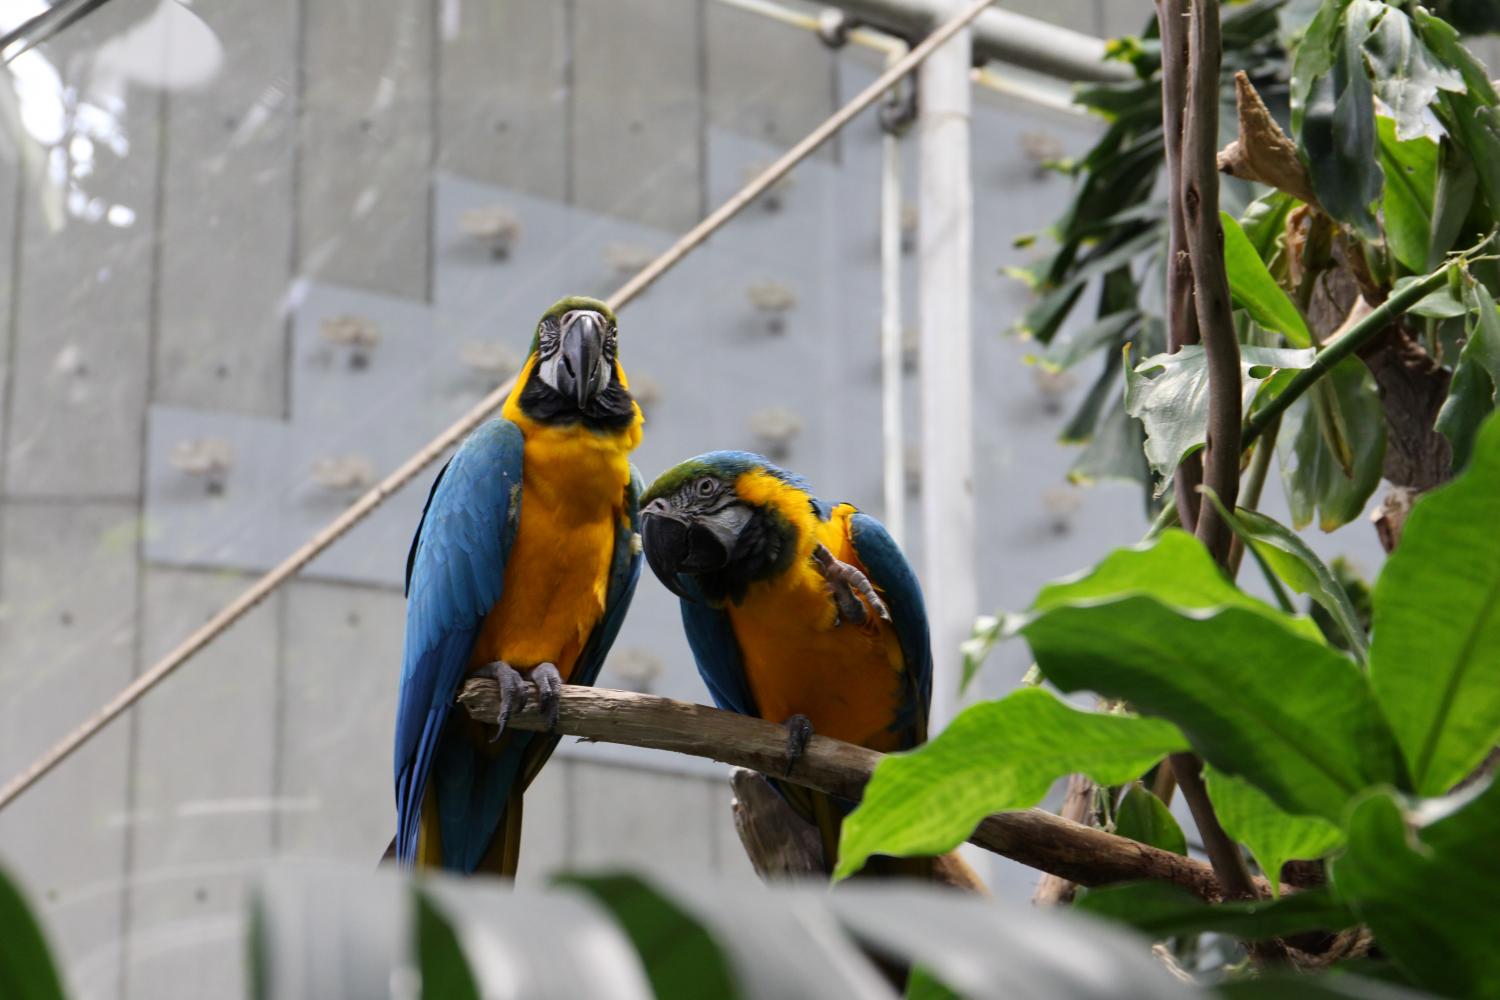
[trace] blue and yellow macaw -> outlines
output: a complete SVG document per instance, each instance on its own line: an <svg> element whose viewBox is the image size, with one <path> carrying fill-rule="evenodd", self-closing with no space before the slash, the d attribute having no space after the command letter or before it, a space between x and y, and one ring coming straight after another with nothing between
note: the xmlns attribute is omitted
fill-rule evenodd
<svg viewBox="0 0 1500 1000"><path fill-rule="evenodd" d="M434 483L408 557L406 638L397 717L394 763L398 822L395 853L400 865L514 874L518 863L523 793L553 751L558 737L504 729L511 712L523 706L533 686L545 712L555 721L562 683L593 684L620 627L639 577L638 508L641 480L627 457L641 439L642 417L617 358L617 321L607 304L576 296L554 304L539 320L528 358L499 417L479 428L463 443ZM470 675L492 676L501 688L500 734L451 709L462 681Z"/></svg>
<svg viewBox="0 0 1500 1000"><path fill-rule="evenodd" d="M695 457L661 475L642 498L642 537L646 558L661 581L680 598L685 629L700 672L719 708L787 725L789 774L812 731L883 752L909 749L925 741L932 680L932 661L924 602L915 574L881 522L846 503L830 504L812 495L807 481L747 452L719 451ZM772 779L782 796L820 831L827 867L836 863L839 826L853 804ZM929 874L928 859L880 859L888 873Z"/></svg>

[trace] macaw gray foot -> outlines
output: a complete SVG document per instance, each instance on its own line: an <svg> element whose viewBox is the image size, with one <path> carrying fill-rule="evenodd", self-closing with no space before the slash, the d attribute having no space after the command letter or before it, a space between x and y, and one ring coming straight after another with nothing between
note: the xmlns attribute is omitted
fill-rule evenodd
<svg viewBox="0 0 1500 1000"><path fill-rule="evenodd" d="M813 561L830 587L838 615L835 626L847 621L860 626L867 621L871 610L887 623L892 619L885 604L875 591L867 576L853 565L839 561L826 546L819 544L812 553Z"/></svg>
<svg viewBox="0 0 1500 1000"><path fill-rule="evenodd" d="M504 732L512 713L523 709L528 699L529 687L522 675L509 665L501 661L496 661L477 668L474 672L474 676L489 678L496 682L499 690L500 707L496 722L497 730L490 742L498 741Z"/></svg>
<svg viewBox="0 0 1500 1000"><path fill-rule="evenodd" d="M529 672L530 679L535 688L541 713L546 717L548 732L555 730L559 712L561 694L564 682L556 666L548 662L542 662Z"/></svg>
<svg viewBox="0 0 1500 1000"><path fill-rule="evenodd" d="M783 776L789 778L796 763L804 756L808 742L814 731L813 727L807 716L800 714L794 714L786 719L783 724L787 731L786 752L786 763Z"/></svg>

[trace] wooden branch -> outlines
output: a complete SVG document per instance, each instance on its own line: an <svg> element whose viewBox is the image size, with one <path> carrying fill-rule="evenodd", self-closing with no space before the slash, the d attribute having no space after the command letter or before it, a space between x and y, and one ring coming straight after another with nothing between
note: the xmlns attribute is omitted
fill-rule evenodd
<svg viewBox="0 0 1500 1000"><path fill-rule="evenodd" d="M786 730L776 724L699 705L631 692L565 685L554 734L676 752L783 776ZM1035 868L1089 887L1139 879L1178 883L1209 901L1226 896L1209 865L1058 817L1037 809L993 814L981 822L969 842ZM883 754L816 734L811 737L804 756L784 780L857 801ZM498 691L493 680L471 677L460 691L458 702L474 719L491 724L498 716ZM548 731L535 703L512 715L510 728L535 732Z"/></svg>
<svg viewBox="0 0 1500 1000"><path fill-rule="evenodd" d="M1083 774L1074 774L1069 777L1064 803L1058 815L1073 822L1093 826L1089 821L1094 811L1095 784ZM1052 874L1044 874L1038 883L1033 895L1032 903L1041 906L1066 905L1072 902L1076 894L1076 883Z"/></svg>
<svg viewBox="0 0 1500 1000"><path fill-rule="evenodd" d="M1188 96L1183 130L1182 185L1177 193L1187 222L1187 244L1192 263L1196 312L1207 361L1210 402L1204 462L1204 482L1216 493L1227 510L1234 510L1238 494L1240 466L1241 382L1239 347L1233 322L1229 287L1225 268L1217 170L1217 148L1220 77L1220 34L1218 0L1194 0L1189 30ZM1226 561L1233 533L1211 504L1200 507L1196 534L1221 564Z"/></svg>
<svg viewBox="0 0 1500 1000"><path fill-rule="evenodd" d="M1187 0L1155 0L1161 41L1163 128L1168 192L1179 192L1182 186L1182 151L1183 115L1186 104L1188 59ZM1169 234L1167 280L1167 319L1169 351L1175 352L1185 345L1197 344L1200 338L1197 316L1193 300L1193 269L1187 246L1186 218L1179 197L1168 197ZM1181 463L1174 474L1174 494L1183 525L1190 533L1196 529L1200 499L1196 489L1203 481L1202 453L1195 452Z"/></svg>
<svg viewBox="0 0 1500 1000"><path fill-rule="evenodd" d="M1220 171L1231 176L1265 184L1287 193L1313 207L1320 207L1307 172L1297 154L1295 145L1285 134L1267 108L1245 72L1240 70L1235 77L1239 137L1230 143L1218 154L1217 165Z"/></svg>

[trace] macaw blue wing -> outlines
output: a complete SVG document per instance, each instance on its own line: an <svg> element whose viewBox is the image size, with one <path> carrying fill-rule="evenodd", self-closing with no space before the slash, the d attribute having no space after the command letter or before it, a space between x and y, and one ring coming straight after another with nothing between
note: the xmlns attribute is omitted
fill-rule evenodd
<svg viewBox="0 0 1500 1000"><path fill-rule="evenodd" d="M703 599L695 581L687 574L678 574L678 585L695 599L682 598L680 605L685 632L699 672L717 708L752 717L758 717L758 710L744 671L742 654L727 611L712 606Z"/></svg>
<svg viewBox="0 0 1500 1000"><path fill-rule="evenodd" d="M907 694L901 712L891 728L912 733L911 747L925 740L931 697L933 666L925 604L917 577L892 537L878 520L864 513L854 513L849 520L850 541L871 582L880 590L889 609L906 664Z"/></svg>
<svg viewBox="0 0 1500 1000"><path fill-rule="evenodd" d="M524 441L520 429L507 420L492 420L479 428L466 439L434 483L408 557L406 638L397 714L394 763L398 818L397 859L409 867L416 857L421 812L428 779L443 741L444 726L484 618L503 594L505 564L519 523Z"/></svg>

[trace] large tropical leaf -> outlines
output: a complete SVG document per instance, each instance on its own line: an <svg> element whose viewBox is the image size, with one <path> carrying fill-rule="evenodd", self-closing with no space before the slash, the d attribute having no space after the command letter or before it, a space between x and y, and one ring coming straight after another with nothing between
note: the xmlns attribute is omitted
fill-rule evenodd
<svg viewBox="0 0 1500 1000"><path fill-rule="evenodd" d="M1077 905L1084 912L1113 919L1155 938L1202 932L1216 932L1256 940L1322 929L1340 929L1355 923L1347 906L1332 898L1328 892L1315 890L1293 894L1278 901L1229 902L1211 905L1181 887L1165 883L1134 883L1091 890Z"/></svg>
<svg viewBox="0 0 1500 1000"><path fill-rule="evenodd" d="M965 710L929 742L908 753L889 755L878 764L859 807L844 820L837 877L852 875L873 854L903 856L940 854L963 842L989 813L1034 807L1058 778L1081 771L1103 786L1129 781L1166 755L1188 746L1175 727L1161 720L1082 711L1065 704L1041 688L1023 688L1000 700L980 703Z"/></svg>
<svg viewBox="0 0 1500 1000"><path fill-rule="evenodd" d="M1447 437L1452 448L1454 469L1463 469L1468 463L1479 427L1494 410L1496 401L1496 388L1500 383L1500 314L1489 291L1480 282L1474 282L1466 291L1466 303L1470 310L1466 342L1456 365L1449 392L1437 419L1437 429Z"/></svg>
<svg viewBox="0 0 1500 1000"><path fill-rule="evenodd" d="M1500 956L1496 950L1494 901L1500 893L1500 867L1495 860L1496 843L1500 843L1500 782L1443 800L1425 802L1410 810L1387 790L1370 794L1355 809L1349 823L1347 850L1332 863L1331 877L1339 897L1349 902L1374 932L1379 947L1397 963L1415 983L1450 997L1500 998Z"/></svg>
<svg viewBox="0 0 1500 1000"><path fill-rule="evenodd" d="M1230 837L1248 848L1277 895L1280 891L1280 872L1284 863L1291 860L1312 860L1320 858L1344 842L1342 828L1322 817L1289 814L1252 784L1208 766L1205 777L1209 794L1221 823Z"/></svg>
<svg viewBox="0 0 1500 1000"><path fill-rule="evenodd" d="M1392 253L1412 274L1425 274L1429 269L1434 208L1438 174L1439 147L1437 142L1421 134L1404 142L1396 136L1396 122L1381 115L1377 120L1380 155L1386 181L1381 205L1387 243Z"/></svg>
<svg viewBox="0 0 1500 1000"><path fill-rule="evenodd" d="M1399 545L1386 564L1375 586L1370 682L1408 761L1417 792L1441 795L1469 773L1500 740L1500 420L1492 416L1480 431L1469 467L1458 479L1420 499L1409 516Z"/></svg>
<svg viewBox="0 0 1500 1000"><path fill-rule="evenodd" d="M1233 606L1207 612L1184 612L1147 597L1126 598L1058 607L1031 618L1021 629L1044 676L1066 692L1090 690L1175 722L1213 766L1251 781L1289 813L1320 816L1338 823L1350 798L1374 784L1409 785L1398 749L1362 674L1350 660L1326 646L1297 634L1267 614Z"/></svg>
<svg viewBox="0 0 1500 1000"><path fill-rule="evenodd" d="M1360 517L1380 481L1385 449L1385 425L1382 407L1367 368L1355 358L1345 358L1284 413L1277 445L1294 526L1302 528L1316 519L1321 530L1332 531Z"/></svg>
<svg viewBox="0 0 1500 1000"><path fill-rule="evenodd" d="M1363 45L1373 25L1387 8L1376 0L1340 0L1323 6L1336 20L1331 26L1320 11L1299 48L1294 76L1294 94L1305 94L1300 121L1299 143L1321 206L1333 217L1354 227L1368 238L1378 238L1378 226L1370 207L1381 195L1383 178L1376 152L1374 93L1365 68Z"/></svg>

